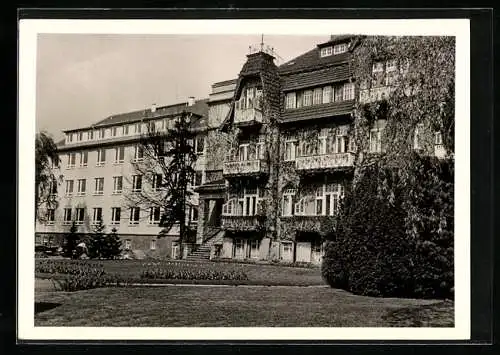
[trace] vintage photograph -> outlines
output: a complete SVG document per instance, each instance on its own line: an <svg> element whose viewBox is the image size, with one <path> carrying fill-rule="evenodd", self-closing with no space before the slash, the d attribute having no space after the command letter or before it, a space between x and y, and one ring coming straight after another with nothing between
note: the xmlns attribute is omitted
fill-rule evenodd
<svg viewBox="0 0 500 355"><path fill-rule="evenodd" d="M455 327L455 149L456 37L445 35L424 36L329 33L310 35L261 34L120 34L42 33L37 35L36 68L34 282L34 327Z"/></svg>

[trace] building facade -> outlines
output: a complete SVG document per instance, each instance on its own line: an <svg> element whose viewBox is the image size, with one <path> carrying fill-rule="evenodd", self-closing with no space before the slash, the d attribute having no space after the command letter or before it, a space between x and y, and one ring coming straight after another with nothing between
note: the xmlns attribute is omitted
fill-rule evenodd
<svg viewBox="0 0 500 355"><path fill-rule="evenodd" d="M190 213L196 232L196 245L183 256L189 259L227 259L320 264L323 254L324 236L334 230L340 203L347 186L354 178L356 165L363 156L384 152L384 132L386 120L378 119L371 123L368 131L360 133L356 124L361 106L380 102L392 94L394 79L407 75L410 61L395 62L391 57L370 59L370 83L358 83L354 78L353 55L364 39L357 35L332 36L309 51L279 66L275 64L273 52L262 49L249 54L236 79L213 83L209 99L193 102L186 107L197 117L196 149L199 156L196 167L194 208ZM61 203L55 212L49 211L49 223L36 227L41 236L62 232L75 219L83 232L87 232L100 217L108 227L115 226L129 248L141 250L148 255L164 257L178 257L175 241L178 230L172 229L164 239L157 239L159 210L132 206L122 207L125 190L138 188L131 164L139 158L136 143L142 127L153 122L161 129L187 104L181 104L109 117L87 129L67 131L65 143L59 146L63 163L60 169L65 181L58 193ZM423 136L432 136L429 153L441 157L446 156L440 132L430 130L422 123L418 123L413 133L413 149L423 151ZM359 144L361 134L366 142L364 147Z"/></svg>

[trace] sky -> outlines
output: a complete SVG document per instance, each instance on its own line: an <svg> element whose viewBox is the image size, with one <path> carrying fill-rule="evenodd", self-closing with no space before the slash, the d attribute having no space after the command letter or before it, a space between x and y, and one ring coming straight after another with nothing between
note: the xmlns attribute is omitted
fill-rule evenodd
<svg viewBox="0 0 500 355"><path fill-rule="evenodd" d="M262 39L260 35L132 35L59 34L39 34L37 43L36 82L36 129L48 131L56 140L63 138L62 130L84 127L101 120L110 115L147 108L155 102L158 106L186 102L189 95L199 99L208 98L212 83L236 78L246 59L250 45L258 45ZM286 62L328 40L330 35L318 36L264 35L264 43L274 48L278 55Z"/></svg>

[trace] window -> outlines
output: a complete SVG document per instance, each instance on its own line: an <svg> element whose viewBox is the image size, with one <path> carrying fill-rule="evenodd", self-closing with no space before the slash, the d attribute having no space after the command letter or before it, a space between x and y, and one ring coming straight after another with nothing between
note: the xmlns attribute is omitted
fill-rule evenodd
<svg viewBox="0 0 500 355"><path fill-rule="evenodd" d="M55 221L55 209L47 209L47 217L46 224L49 225L53 225Z"/></svg>
<svg viewBox="0 0 500 355"><path fill-rule="evenodd" d="M335 88L334 92L335 102L342 101L343 99L343 85L336 85Z"/></svg>
<svg viewBox="0 0 500 355"><path fill-rule="evenodd" d="M154 191L158 191L161 189L162 185L162 174L156 174L154 175L153 176L152 183L152 187Z"/></svg>
<svg viewBox="0 0 500 355"><path fill-rule="evenodd" d="M71 143L73 139L73 135L74 134L70 133L66 135L67 141L69 143Z"/></svg>
<svg viewBox="0 0 500 355"><path fill-rule="evenodd" d="M66 180L66 188L65 192L66 196L72 196L73 192L74 184L74 180Z"/></svg>
<svg viewBox="0 0 500 355"><path fill-rule="evenodd" d="M327 46L329 47L325 47L321 48L320 55L322 57L324 57L332 55L332 46Z"/></svg>
<svg viewBox="0 0 500 355"><path fill-rule="evenodd" d="M96 165L99 166L103 166L105 164L106 156L106 150L104 149L99 149L97 152L97 161Z"/></svg>
<svg viewBox="0 0 500 355"><path fill-rule="evenodd" d="M386 85L391 85L396 82L398 72L397 68L397 64L396 60L390 60L386 62L386 75L385 79L386 81Z"/></svg>
<svg viewBox="0 0 500 355"><path fill-rule="evenodd" d="M197 207L193 206L190 209L190 220L194 222L198 220L198 211Z"/></svg>
<svg viewBox="0 0 500 355"><path fill-rule="evenodd" d="M149 220L149 224L159 224L161 215L160 211L160 207L151 207L150 210Z"/></svg>
<svg viewBox="0 0 500 355"><path fill-rule="evenodd" d="M372 129L370 132L369 142L370 148L370 152L374 153L378 153L382 152L382 129Z"/></svg>
<svg viewBox="0 0 500 355"><path fill-rule="evenodd" d="M416 150L423 149L423 135L424 125L421 123L420 123L415 127L414 136L414 149Z"/></svg>
<svg viewBox="0 0 500 355"><path fill-rule="evenodd" d="M132 190L134 192L140 192L142 189L142 175L133 175L133 179Z"/></svg>
<svg viewBox="0 0 500 355"><path fill-rule="evenodd" d="M205 137L203 136L197 136L195 142L196 147L195 148L195 152L198 154L203 154L204 150Z"/></svg>
<svg viewBox="0 0 500 355"><path fill-rule="evenodd" d="M338 44L333 47L333 54L339 54L343 53L347 51L347 43L340 43L342 44Z"/></svg>
<svg viewBox="0 0 500 355"><path fill-rule="evenodd" d="M116 164L120 164L124 162L125 147L122 146L120 147L115 148L115 159L114 163Z"/></svg>
<svg viewBox="0 0 500 355"><path fill-rule="evenodd" d="M133 207L129 209L131 210L130 211L129 224L132 225L137 225L139 224L140 214L140 208L138 207Z"/></svg>
<svg viewBox="0 0 500 355"><path fill-rule="evenodd" d="M196 171L195 173L193 186L200 186L202 183L202 172L200 171Z"/></svg>
<svg viewBox="0 0 500 355"><path fill-rule="evenodd" d="M304 93L302 92L297 92L296 95L296 107L299 108L303 107L303 101Z"/></svg>
<svg viewBox="0 0 500 355"><path fill-rule="evenodd" d="M86 167L88 163L88 152L86 151L80 153L80 167Z"/></svg>
<svg viewBox="0 0 500 355"><path fill-rule="evenodd" d="M99 177L101 178L96 178L94 179L95 183L94 187L94 195L103 195L104 185L104 177Z"/></svg>
<svg viewBox="0 0 500 355"><path fill-rule="evenodd" d="M384 63L382 62L374 62L372 68L372 73L379 73L384 72Z"/></svg>
<svg viewBox="0 0 500 355"><path fill-rule="evenodd" d="M134 130L136 134L140 134L141 132L141 123L136 123L134 126Z"/></svg>
<svg viewBox="0 0 500 355"><path fill-rule="evenodd" d="M118 127L112 127L111 130L111 135L112 137L116 137L118 132Z"/></svg>
<svg viewBox="0 0 500 355"><path fill-rule="evenodd" d="M75 224L79 225L83 225L84 222L85 210L84 208L75 208L76 216Z"/></svg>
<svg viewBox="0 0 500 355"><path fill-rule="evenodd" d="M122 134L125 136L129 134L129 125L124 125L122 128Z"/></svg>
<svg viewBox="0 0 500 355"><path fill-rule="evenodd" d="M317 105L322 103L322 96L323 98L322 88L315 88L313 92L313 105Z"/></svg>
<svg viewBox="0 0 500 355"><path fill-rule="evenodd" d="M114 176L113 179L113 194L121 194L123 189L123 177L121 176Z"/></svg>
<svg viewBox="0 0 500 355"><path fill-rule="evenodd" d="M255 259L259 257L260 240L256 239L252 239L250 243L250 258L254 258Z"/></svg>
<svg viewBox="0 0 500 355"><path fill-rule="evenodd" d="M105 137L105 128L101 128L100 130L99 128L98 134L98 138L100 139L104 139Z"/></svg>
<svg viewBox="0 0 500 355"><path fill-rule="evenodd" d="M119 207L113 207L111 213L112 211L111 218L111 224L114 225L118 225L120 224L121 214L121 208Z"/></svg>
<svg viewBox="0 0 500 355"><path fill-rule="evenodd" d="M286 189L283 194L283 198L282 215L285 216L292 216L293 214L293 199L295 195L296 191L295 189Z"/></svg>
<svg viewBox="0 0 500 355"><path fill-rule="evenodd" d="M295 140L285 141L285 155L284 160L286 161L290 161L295 160L296 152L296 142Z"/></svg>
<svg viewBox="0 0 500 355"><path fill-rule="evenodd" d="M87 132L87 139L89 140L93 140L94 138L94 134L93 130L91 130Z"/></svg>
<svg viewBox="0 0 500 355"><path fill-rule="evenodd" d="M323 97L322 102L325 103L330 103L332 100L332 88L331 86L327 86L323 88Z"/></svg>
<svg viewBox="0 0 500 355"><path fill-rule="evenodd" d="M125 239L124 249L126 250L130 250L132 248L131 244L131 240L127 239L126 241Z"/></svg>
<svg viewBox="0 0 500 355"><path fill-rule="evenodd" d="M76 153L69 153L68 156L68 160L67 167L68 169L73 168L75 167L76 161Z"/></svg>
<svg viewBox="0 0 500 355"><path fill-rule="evenodd" d="M86 194L86 179L79 179L77 182L77 196L82 196Z"/></svg>
<svg viewBox="0 0 500 355"><path fill-rule="evenodd" d="M374 62L372 68L372 86L377 87L379 87L385 84L384 79L385 63L383 62Z"/></svg>
<svg viewBox="0 0 500 355"><path fill-rule="evenodd" d="M97 224L101 221L102 223L102 208L98 207L93 209L93 215L92 224Z"/></svg>
<svg viewBox="0 0 500 355"><path fill-rule="evenodd" d="M285 108L288 109L292 109L296 107L296 92L286 93Z"/></svg>
<svg viewBox="0 0 500 355"><path fill-rule="evenodd" d="M136 147L135 145L134 160L135 161L142 161L144 157L144 154L143 147L139 145L137 145Z"/></svg>
<svg viewBox="0 0 500 355"><path fill-rule="evenodd" d="M72 209L70 208L64 208L64 215L63 224L71 224L72 218Z"/></svg>
<svg viewBox="0 0 500 355"><path fill-rule="evenodd" d="M282 242L282 251L283 249L282 255L282 259L285 260L291 261L293 258L293 246L292 242Z"/></svg>
<svg viewBox="0 0 500 355"><path fill-rule="evenodd" d="M78 132L77 135L77 141L83 141L83 132Z"/></svg>
<svg viewBox="0 0 500 355"><path fill-rule="evenodd" d="M49 187L49 194L53 196L56 195L57 195L57 185L58 185L56 180L55 179L51 179Z"/></svg>
<svg viewBox="0 0 500 355"><path fill-rule="evenodd" d="M312 91L310 90L305 90L303 96L303 106L310 106L312 103Z"/></svg>
<svg viewBox="0 0 500 355"><path fill-rule="evenodd" d="M156 240L154 239L152 239L150 243L150 249L152 250L156 250Z"/></svg>
<svg viewBox="0 0 500 355"><path fill-rule="evenodd" d="M443 145L442 137L442 133L440 131L436 131L434 134L434 143L436 146L440 146Z"/></svg>
<svg viewBox="0 0 500 355"><path fill-rule="evenodd" d="M354 98L354 84L352 83L348 83L344 84L343 96L343 100L353 100Z"/></svg>

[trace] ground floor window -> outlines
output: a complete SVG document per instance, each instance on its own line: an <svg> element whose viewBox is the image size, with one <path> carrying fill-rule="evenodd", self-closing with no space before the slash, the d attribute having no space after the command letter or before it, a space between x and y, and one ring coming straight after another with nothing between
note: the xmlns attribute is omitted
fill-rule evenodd
<svg viewBox="0 0 500 355"><path fill-rule="evenodd" d="M259 257L260 240L253 239L255 240L251 240L250 245L250 258L251 258L255 259Z"/></svg>
<svg viewBox="0 0 500 355"><path fill-rule="evenodd" d="M237 258L243 259L245 255L245 240L243 239L235 239L235 246L234 253L234 257Z"/></svg>
<svg viewBox="0 0 500 355"><path fill-rule="evenodd" d="M151 239L150 248L152 250L156 250L156 241L154 238L152 241Z"/></svg>
<svg viewBox="0 0 500 355"><path fill-rule="evenodd" d="M177 259L179 255L179 247L178 243L172 243L172 247L171 256L172 259Z"/></svg>
<svg viewBox="0 0 500 355"><path fill-rule="evenodd" d="M287 261L293 261L293 243L291 242L282 242L282 257L281 255L282 260Z"/></svg>

